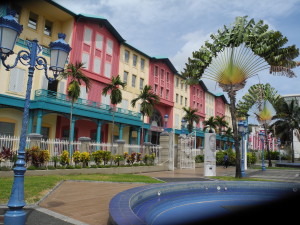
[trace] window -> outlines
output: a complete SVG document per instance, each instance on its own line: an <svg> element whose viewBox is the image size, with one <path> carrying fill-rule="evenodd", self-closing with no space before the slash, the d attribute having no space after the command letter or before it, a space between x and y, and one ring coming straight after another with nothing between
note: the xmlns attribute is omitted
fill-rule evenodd
<svg viewBox="0 0 300 225"><path fill-rule="evenodd" d="M140 64L141 70L144 71L145 63L145 59L141 59Z"/></svg>
<svg viewBox="0 0 300 225"><path fill-rule="evenodd" d="M154 88L154 92L157 94L158 85L155 84Z"/></svg>
<svg viewBox="0 0 300 225"><path fill-rule="evenodd" d="M128 72L124 71L123 78L123 82L127 84L128 78Z"/></svg>
<svg viewBox="0 0 300 225"><path fill-rule="evenodd" d="M169 81L169 72L167 72L166 75L166 80L168 84Z"/></svg>
<svg viewBox="0 0 300 225"><path fill-rule="evenodd" d="M169 90L166 90L166 99L169 99Z"/></svg>
<svg viewBox="0 0 300 225"><path fill-rule="evenodd" d="M103 36L99 34L96 34L96 48L102 50L103 46Z"/></svg>
<svg viewBox="0 0 300 225"><path fill-rule="evenodd" d="M13 136L14 136L15 127L15 123L4 122L0 122L0 135Z"/></svg>
<svg viewBox="0 0 300 225"><path fill-rule="evenodd" d="M50 36L52 35L52 29L53 23L51 21L45 20L44 34Z"/></svg>
<svg viewBox="0 0 300 225"><path fill-rule="evenodd" d="M126 109L128 109L128 100L124 100L123 98L121 105L121 108Z"/></svg>
<svg viewBox="0 0 300 225"><path fill-rule="evenodd" d="M101 70L101 61L103 45L103 36L99 34L96 34L95 42L95 46L94 61L94 65L93 70L94 72L99 74Z"/></svg>
<svg viewBox="0 0 300 225"><path fill-rule="evenodd" d="M113 42L111 40L107 40L106 45L106 53L110 55L112 55L113 51Z"/></svg>
<svg viewBox="0 0 300 225"><path fill-rule="evenodd" d="M110 105L110 96L108 93L105 97L105 95L102 95L102 102L101 100L102 104Z"/></svg>
<svg viewBox="0 0 300 225"><path fill-rule="evenodd" d="M84 32L84 43L88 44L92 44L91 43L92 30L89 28L85 27Z"/></svg>
<svg viewBox="0 0 300 225"><path fill-rule="evenodd" d="M175 128L179 128L179 114L175 114Z"/></svg>
<svg viewBox="0 0 300 225"><path fill-rule="evenodd" d="M137 63L137 55L133 55L133 66L136 67Z"/></svg>
<svg viewBox="0 0 300 225"><path fill-rule="evenodd" d="M179 79L180 78L176 77L176 85L177 89L179 85Z"/></svg>
<svg viewBox="0 0 300 225"><path fill-rule="evenodd" d="M185 84L185 92L187 92L187 84Z"/></svg>
<svg viewBox="0 0 300 225"><path fill-rule="evenodd" d="M90 56L89 54L83 52L82 55L82 63L84 63L84 65L86 68L87 70L89 68Z"/></svg>
<svg viewBox="0 0 300 225"><path fill-rule="evenodd" d="M124 53L124 59L125 63L129 63L130 53L128 50L125 50Z"/></svg>
<svg viewBox="0 0 300 225"><path fill-rule="evenodd" d="M135 87L136 85L136 75L132 75L132 87Z"/></svg>
<svg viewBox="0 0 300 225"><path fill-rule="evenodd" d="M176 94L176 103L178 103L178 100L179 96L180 95Z"/></svg>
<svg viewBox="0 0 300 225"><path fill-rule="evenodd" d="M111 74L111 63L107 62L105 64L105 77L106 77L110 78Z"/></svg>
<svg viewBox="0 0 300 225"><path fill-rule="evenodd" d="M23 87L25 72L25 70L19 68L15 68L11 70L10 75L9 87L9 91L20 93L23 93Z"/></svg>
<svg viewBox="0 0 300 225"><path fill-rule="evenodd" d="M155 66L154 73L155 76L158 76L158 66Z"/></svg>
<svg viewBox="0 0 300 225"><path fill-rule="evenodd" d="M143 90L144 83L144 79L142 78L140 78L140 90Z"/></svg>
<svg viewBox="0 0 300 225"><path fill-rule="evenodd" d="M180 96L180 103L182 106L183 102L183 96Z"/></svg>
<svg viewBox="0 0 300 225"><path fill-rule="evenodd" d="M84 86L80 86L80 94L79 98L83 99L87 99L87 94L86 87Z"/></svg>
<svg viewBox="0 0 300 225"><path fill-rule="evenodd" d="M184 86L183 82L181 80L181 90L183 90L183 86Z"/></svg>
<svg viewBox="0 0 300 225"><path fill-rule="evenodd" d="M187 106L187 98L185 98L185 106Z"/></svg>
<svg viewBox="0 0 300 225"><path fill-rule="evenodd" d="M165 70L161 69L161 80L165 79L164 78L164 71Z"/></svg>
<svg viewBox="0 0 300 225"><path fill-rule="evenodd" d="M160 94L161 97L163 97L163 91L164 91L163 87L161 87Z"/></svg>
<svg viewBox="0 0 300 225"><path fill-rule="evenodd" d="M35 30L37 29L38 15L32 12L30 12L28 24L28 28L29 27Z"/></svg>

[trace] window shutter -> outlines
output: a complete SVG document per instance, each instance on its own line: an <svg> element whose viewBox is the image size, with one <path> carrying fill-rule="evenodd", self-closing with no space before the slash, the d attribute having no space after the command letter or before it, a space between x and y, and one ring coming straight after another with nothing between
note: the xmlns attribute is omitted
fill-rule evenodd
<svg viewBox="0 0 300 225"><path fill-rule="evenodd" d="M58 85L59 87L58 88L58 92L64 94L65 94L65 82L60 81Z"/></svg>
<svg viewBox="0 0 300 225"><path fill-rule="evenodd" d="M44 74L42 74L42 89L43 89L47 90L48 88L48 80Z"/></svg>
<svg viewBox="0 0 300 225"><path fill-rule="evenodd" d="M10 76L9 91L11 91L21 93L23 92L24 84L24 82L25 70L17 68L15 68L11 70Z"/></svg>

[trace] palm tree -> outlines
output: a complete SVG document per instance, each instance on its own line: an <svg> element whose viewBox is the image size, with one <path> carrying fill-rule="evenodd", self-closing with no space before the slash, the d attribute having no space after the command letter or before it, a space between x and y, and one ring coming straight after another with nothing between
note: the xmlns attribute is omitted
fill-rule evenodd
<svg viewBox="0 0 300 225"><path fill-rule="evenodd" d="M231 127L228 127L222 135L222 137L224 137L228 140L226 142L229 147L230 139L233 139L233 132Z"/></svg>
<svg viewBox="0 0 300 225"><path fill-rule="evenodd" d="M209 129L209 133L214 133L214 131L215 131L217 127L217 123L214 117L212 116L203 122L204 128L203 130L206 131L208 129Z"/></svg>
<svg viewBox="0 0 300 225"><path fill-rule="evenodd" d="M283 141L289 142L291 143L292 155L292 162L294 162L294 152L293 137L293 133L295 130L299 132L300 130L300 108L296 101L292 100L290 103L284 102L283 101L281 106L279 106L278 113L273 117L276 121L271 125L271 129L275 127L275 135L278 135L281 139Z"/></svg>
<svg viewBox="0 0 300 225"><path fill-rule="evenodd" d="M108 93L109 92L111 93L110 98L112 106L111 109L110 107L113 117L112 121L111 140L111 144L113 147L113 143L114 123L114 118L116 109L116 105L122 102L122 93L120 89L120 85L123 89L126 85L126 83L122 82L119 75L115 77L112 77L111 83L107 84L107 86L103 88L102 92L105 97Z"/></svg>
<svg viewBox="0 0 300 225"><path fill-rule="evenodd" d="M72 155L72 147L71 142L73 141L73 137L71 134L73 115L73 111L74 103L76 102L80 95L81 90L80 87L81 84L84 84L86 88L87 93L91 87L91 83L90 78L86 76L82 70L84 67L84 63L80 62L75 62L75 64L71 63L69 63L63 73L60 74L61 78L69 78L70 80L68 87L67 92L68 97L71 99L70 120L69 143L70 141L70 155Z"/></svg>
<svg viewBox="0 0 300 225"><path fill-rule="evenodd" d="M228 127L228 123L225 119L225 116L219 117L221 116L217 116L213 119L215 120L219 136L220 134L221 136L223 128L227 128Z"/></svg>
<svg viewBox="0 0 300 225"><path fill-rule="evenodd" d="M188 108L184 107L183 108L184 112L186 113L184 117L182 118L185 119L188 123L187 127L190 134L193 130L193 123L195 122L196 124L199 123L200 119L200 116L195 113L199 110L195 109L193 109L189 107Z"/></svg>
<svg viewBox="0 0 300 225"><path fill-rule="evenodd" d="M151 117L154 111L154 106L160 102L160 97L156 94L153 91L151 86L149 85L145 85L143 89L138 96L139 97L134 98L131 102L132 107L136 107L135 106L138 101L141 101L141 104L140 111L142 115L142 141L144 137L143 133L144 125L144 117L146 116Z"/></svg>
<svg viewBox="0 0 300 225"><path fill-rule="evenodd" d="M236 92L245 86L247 79L257 75L258 72L267 69L273 74L283 75L289 77L296 77L292 69L297 66L297 62L292 60L299 56L299 50L295 45L289 46L285 46L288 40L278 31L269 30L269 27L262 20L257 23L252 18L249 22L246 16L244 17L237 17L235 23L230 26L226 26L218 30L217 34L211 34L212 43L206 41L199 51L193 52L193 58L188 58L188 62L182 75L187 79L187 83L192 84L197 83L203 77L216 81L223 90L228 93L230 101L230 111L231 113L236 155L236 178L242 177L241 164L241 154L239 144L239 136L237 128L236 103Z"/></svg>

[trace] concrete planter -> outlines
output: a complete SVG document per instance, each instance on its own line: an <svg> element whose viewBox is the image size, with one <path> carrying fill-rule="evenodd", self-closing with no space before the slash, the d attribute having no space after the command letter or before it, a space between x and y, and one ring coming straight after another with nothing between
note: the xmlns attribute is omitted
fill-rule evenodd
<svg viewBox="0 0 300 225"><path fill-rule="evenodd" d="M123 167L101 168L93 168L71 169L66 169L44 170L27 170L24 176L29 175L37 176L46 175L65 175L86 174L131 174L142 173L153 172L164 171L168 170L168 166L166 165L158 165L154 166L141 166ZM14 175L13 171L0 171L0 177L13 177Z"/></svg>

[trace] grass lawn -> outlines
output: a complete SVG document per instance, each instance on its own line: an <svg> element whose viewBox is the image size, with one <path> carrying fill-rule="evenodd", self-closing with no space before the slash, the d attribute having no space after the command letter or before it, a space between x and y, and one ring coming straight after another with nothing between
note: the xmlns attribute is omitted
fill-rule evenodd
<svg viewBox="0 0 300 225"><path fill-rule="evenodd" d="M57 185L60 181L67 180L82 180L99 181L122 182L131 182L154 183L162 183L162 182L147 176L128 174L88 174L86 175L60 175L38 176L25 176L25 200L27 204L35 203L39 200L48 192ZM11 193L11 189L13 181L12 177L7 178L0 178L0 204L6 204L8 201Z"/></svg>

